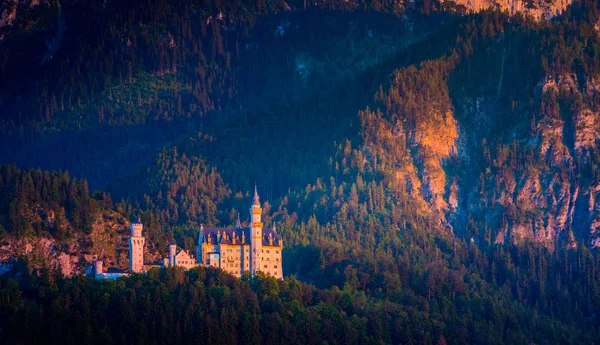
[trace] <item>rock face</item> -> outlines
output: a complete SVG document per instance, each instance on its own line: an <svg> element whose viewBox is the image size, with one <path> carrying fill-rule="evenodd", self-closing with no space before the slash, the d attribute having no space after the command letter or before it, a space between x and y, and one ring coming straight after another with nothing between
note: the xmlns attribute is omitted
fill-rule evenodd
<svg viewBox="0 0 600 345"><path fill-rule="evenodd" d="M447 158L456 153L456 147L455 143L458 137L457 123L451 111L441 111L433 110L431 116L427 118L427 121L417 121L410 144L414 148L413 152L418 152L417 160L421 162L423 166L419 176L423 182L421 189L421 193L431 204L435 210L447 211L449 207L449 203L453 200L447 200L444 197L450 189L447 185L447 177L442 165Z"/></svg>
<svg viewBox="0 0 600 345"><path fill-rule="evenodd" d="M17 35L29 35L35 32L43 32L56 30L57 22L60 27L60 34L62 37L62 30L64 30L64 23L60 9L61 5L60 0L6 0L0 3L0 44L7 35L12 32ZM51 18L55 19L47 22Z"/></svg>
<svg viewBox="0 0 600 345"><path fill-rule="evenodd" d="M488 165L480 178L480 183L474 188L464 184L463 189L471 196L465 212L476 214L487 221L491 228L501 229L492 237L495 243L513 242L518 243L524 240L532 240L552 247L564 240L570 248L575 246L575 238L593 247L599 245L600 208L597 204L600 182L594 172L594 152L597 152L600 136L600 111L592 102L597 93L596 81L591 79L581 83L574 74L555 77L545 77L538 85L536 93L540 103L540 112L531 121L531 127L524 136L516 136L511 144L499 143L486 159Z"/></svg>
<svg viewBox="0 0 600 345"><path fill-rule="evenodd" d="M490 8L497 8L508 11L512 16L518 12L529 14L539 19L549 19L562 13L573 0L554 0L550 1L542 0L525 1L517 0L446 0L453 2L466 8L468 12L478 12ZM46 15L50 12L56 12L55 9L60 9L60 1L56 0L5 0L0 6L0 43L19 16L34 23L41 19L37 16ZM399 1L391 10L394 12L400 12L406 7ZM217 16L207 18L207 25L212 19L224 21L224 14L220 11ZM342 8L356 8L357 4L346 1ZM285 32L285 25L277 28L276 34L281 35ZM31 10L39 6L44 6L45 11ZM282 5L285 10L292 10L284 1ZM319 7L325 4L317 1L312 4ZM59 18L59 27L62 25ZM380 7L372 5L376 8Z"/></svg>
<svg viewBox="0 0 600 345"><path fill-rule="evenodd" d="M573 73L543 78L531 92L531 109L528 114L518 113L513 122L506 121L506 114L493 109L498 100L495 85L490 95L451 100L447 88L432 76L444 74L444 64L426 62L417 69L412 67L397 71L387 92L381 91L375 96L378 108L375 112L368 108L362 113L364 146L362 151L373 169L383 175L385 186L399 195L405 194L418 213L431 217L432 224L440 220L442 227L469 236L479 236L489 244L518 243L529 241L541 243L549 248L560 246L571 248L577 246L577 240L593 247L600 246L600 177L597 172L600 143L600 108L597 104L598 83L595 79L579 80ZM460 116L456 115L454 104L460 106Z"/></svg>
<svg viewBox="0 0 600 345"><path fill-rule="evenodd" d="M108 212L99 216L93 224L91 233L87 235L80 232L77 236L60 242L50 237L26 238L19 239L12 237L5 238L0 245L0 263L9 263L19 257L25 259L32 269L46 268L59 271L66 276L84 274L87 268L96 260L103 260L105 267L123 270L127 269L129 265L128 246L127 241L129 234L129 222L117 213ZM154 244L147 242L145 253L145 262L150 263L155 263L159 261L161 256Z"/></svg>
<svg viewBox="0 0 600 345"><path fill-rule="evenodd" d="M14 23L16 22L19 11L26 11L31 10L40 5L44 5L49 8L55 3L58 3L58 1L46 0L5 0L0 6L0 29L7 29L13 26ZM36 18L35 20L40 18Z"/></svg>
<svg viewBox="0 0 600 345"><path fill-rule="evenodd" d="M446 66L433 62L423 64L419 70L413 67L397 71L394 77L389 91L385 95L382 90L376 97L384 111L372 112L369 108L361 114L366 155L373 164L374 169L384 175L385 183L388 187L408 194L418 213L432 215L441 220L444 227L451 228L444 214L451 211L456 211L459 202L458 183L447 176L444 166L449 160L456 158L458 152L457 145L459 138L459 127L452 110L447 88L442 89L440 95L433 79L426 76L442 74ZM425 80L425 85L412 84L411 81Z"/></svg>
<svg viewBox="0 0 600 345"><path fill-rule="evenodd" d="M535 0L530 2L518 0L453 0L456 4L464 6L469 12L478 12L490 8L498 8L504 11L508 11L512 16L518 12L531 15L538 19L549 19L562 13L572 1L568 0L555 0L551 1Z"/></svg>
<svg viewBox="0 0 600 345"><path fill-rule="evenodd" d="M17 10L18 0L6 0L3 4L0 11L0 29L12 26L17 14Z"/></svg>

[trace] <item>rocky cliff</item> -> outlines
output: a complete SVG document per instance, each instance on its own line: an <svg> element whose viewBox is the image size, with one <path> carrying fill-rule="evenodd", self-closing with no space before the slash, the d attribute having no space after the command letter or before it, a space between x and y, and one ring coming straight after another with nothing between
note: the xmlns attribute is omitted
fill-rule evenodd
<svg viewBox="0 0 600 345"><path fill-rule="evenodd" d="M0 263L9 263L18 258L22 258L27 261L31 269L47 268L53 270L59 271L66 276L70 276L88 273L94 260L102 260L105 267L111 269L126 270L129 266L128 240L129 236L129 221L117 213L113 212L104 212L94 220L90 234L78 232L71 237L60 241L50 236L18 238L14 236L7 236L0 243ZM158 263L162 256L153 242L147 241L145 256L146 263ZM50 222L54 221L52 216Z"/></svg>
<svg viewBox="0 0 600 345"><path fill-rule="evenodd" d="M460 234L497 244L535 241L552 248L558 245L575 246L581 241L593 247L600 245L600 178L597 173L600 132L600 109L597 101L599 85L595 78L580 79L572 73L545 77L532 89L529 110L516 106L512 121L498 106L501 83L491 85L492 94L468 98L464 92L459 98L451 100L444 75L447 66L439 62L426 62L417 69L413 67L396 71L388 90L377 94L379 109L362 111L364 151L372 167L383 175L388 187L409 196L421 212L441 221L443 226ZM459 118L454 114L456 105L461 108Z"/></svg>
<svg viewBox="0 0 600 345"><path fill-rule="evenodd" d="M600 133L600 112L595 101L598 93L597 81L593 78L581 80L574 74L562 74L557 76L543 78L532 92L535 101L539 104L538 109L528 120L518 122L513 127L505 130L506 134L500 138L485 138L481 142L481 136L471 132L471 145L460 147L468 156L473 157L482 165L478 168L464 160L457 165L462 165L468 173L463 176L460 186L462 201L457 211L480 220L477 231L488 232L486 236L488 241L498 244L508 241L515 244L527 240L544 243L551 248L562 242L571 247L576 245L574 238L594 247L598 246L599 214L598 200L599 180L595 171ZM487 113L477 106L462 110L478 122L483 134L489 123L499 122L501 114ZM450 211L445 215L452 219L457 215ZM476 102L486 103L485 97ZM466 225L466 220L455 224Z"/></svg>
<svg viewBox="0 0 600 345"><path fill-rule="evenodd" d="M58 18L58 14L60 7L60 2L57 0L5 0L0 6L0 43L9 32L13 29L21 34L29 34L46 30L52 28Z"/></svg>
<svg viewBox="0 0 600 345"><path fill-rule="evenodd" d="M443 80L447 66L441 62L425 62L419 68L411 67L396 71L393 76L390 88L387 92L380 91L376 96L376 100L381 108L374 112L369 109L362 112L364 149L374 170L383 175L388 187L408 194L421 214L436 215L445 227L451 228L443 213L456 211L458 186L446 172L444 165L458 155L457 144L459 137L459 126L453 114L447 86L438 84L436 76Z"/></svg>
<svg viewBox="0 0 600 345"><path fill-rule="evenodd" d="M552 17L560 15L573 1L569 0L560 0L542 1L536 0L532 1L510 0L449 0L455 3L463 6L470 12L478 12L489 8L500 9L514 15L519 12L523 14L528 14L533 16L538 19L551 19Z"/></svg>
<svg viewBox="0 0 600 345"><path fill-rule="evenodd" d="M597 222L599 216L596 202L599 179L592 173L598 146L600 114L593 101L598 91L594 78L580 82L574 74L543 78L536 89L540 102L539 118L531 118L531 126L526 137L514 139L512 143L498 144L489 158L490 164L482 175L480 184L472 190L471 195L485 195L469 205L469 211L483 210L486 219L491 219L498 224L500 230L495 237L495 244L509 240L516 243L526 238L553 246L562 238L570 242L575 231L577 238L593 246L598 245Z"/></svg>

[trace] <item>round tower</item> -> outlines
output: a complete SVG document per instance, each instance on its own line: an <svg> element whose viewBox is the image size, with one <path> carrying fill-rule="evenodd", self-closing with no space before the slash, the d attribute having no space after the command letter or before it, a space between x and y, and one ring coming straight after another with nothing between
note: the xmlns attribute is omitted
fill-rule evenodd
<svg viewBox="0 0 600 345"><path fill-rule="evenodd" d="M253 276L260 270L263 234L262 230L263 228L263 224L261 221L262 210L260 204L260 200L258 195L256 185L252 205L250 209L251 219L250 230L251 254L250 252L251 260L250 259L251 267L251 272Z"/></svg>
<svg viewBox="0 0 600 345"><path fill-rule="evenodd" d="M140 221L140 219L139 219L136 221L132 222L130 227L131 231L131 236L134 237L142 237L143 225Z"/></svg>
<svg viewBox="0 0 600 345"><path fill-rule="evenodd" d="M129 238L130 256L130 271L137 273L142 273L144 268L144 260L143 255L145 242L145 238L142 236L143 226L139 219L136 221L132 222L130 227L131 233L131 237Z"/></svg>
<svg viewBox="0 0 600 345"><path fill-rule="evenodd" d="M204 243L203 234L203 226L201 223L199 232L196 253L196 263L201 264L205 263L204 262L203 253L203 241Z"/></svg>
<svg viewBox="0 0 600 345"><path fill-rule="evenodd" d="M174 266L175 265L176 251L176 245L175 243L171 243L170 245L169 243L169 264L170 266Z"/></svg>

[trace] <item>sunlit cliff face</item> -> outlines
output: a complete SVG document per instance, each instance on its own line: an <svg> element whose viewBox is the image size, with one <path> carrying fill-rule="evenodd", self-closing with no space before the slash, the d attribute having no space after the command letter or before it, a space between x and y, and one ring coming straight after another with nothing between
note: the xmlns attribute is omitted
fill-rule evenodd
<svg viewBox="0 0 600 345"><path fill-rule="evenodd" d="M468 11L477 12L490 8L498 8L504 11L508 11L512 16L518 12L531 15L538 19L549 19L562 13L572 1L568 0L540 1L533 1L531 6L528 2L519 0L455 0L454 2L459 5L463 5Z"/></svg>

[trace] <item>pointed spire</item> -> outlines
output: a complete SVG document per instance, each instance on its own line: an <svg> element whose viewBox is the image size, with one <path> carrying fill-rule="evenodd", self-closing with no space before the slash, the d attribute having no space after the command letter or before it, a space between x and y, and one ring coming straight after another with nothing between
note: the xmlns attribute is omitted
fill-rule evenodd
<svg viewBox="0 0 600 345"><path fill-rule="evenodd" d="M237 229L241 229L241 226L240 215L238 211L238 215L235 227Z"/></svg>
<svg viewBox="0 0 600 345"><path fill-rule="evenodd" d="M259 195L258 197L256 182L255 184L255 188L254 192L253 205L260 205Z"/></svg>
<svg viewBox="0 0 600 345"><path fill-rule="evenodd" d="M272 229L274 233L277 233L276 227L276 223L273 223L273 225Z"/></svg>

